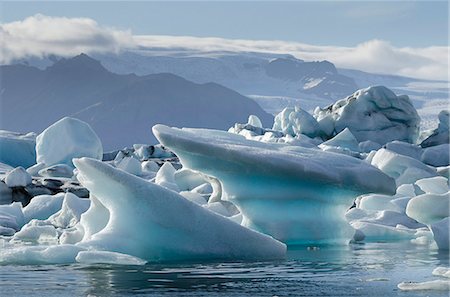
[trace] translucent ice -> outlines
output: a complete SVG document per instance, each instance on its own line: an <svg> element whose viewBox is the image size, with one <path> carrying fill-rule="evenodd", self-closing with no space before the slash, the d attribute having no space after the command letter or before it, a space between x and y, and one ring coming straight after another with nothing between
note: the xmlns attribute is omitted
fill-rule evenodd
<svg viewBox="0 0 450 297"><path fill-rule="evenodd" d="M57 164L65 164L73 167L72 158L83 157L89 157L101 160L103 156L103 152L102 145L98 137L88 124L77 119L65 117L50 126L37 136L36 141L36 158L38 163L43 163L49 166Z"/></svg>
<svg viewBox="0 0 450 297"><path fill-rule="evenodd" d="M82 215L81 222L83 229L94 223L97 230L77 245L96 250L103 250L127 254L150 261L168 261L202 259L271 259L284 257L286 250L286 246L270 237L243 227L222 216L213 213L196 204L189 201L177 193L124 172L104 163L87 158L73 160L79 171L79 178L82 184L87 187L97 200L93 207L107 209L109 213L109 219L102 229L96 221L84 222L85 216L96 217L95 212L90 209Z"/></svg>
<svg viewBox="0 0 450 297"><path fill-rule="evenodd" d="M31 133L24 135L18 133L0 130L0 162L7 164L13 167L22 166L26 168L35 164L36 163L35 140L36 135L33 133Z"/></svg>
<svg viewBox="0 0 450 297"><path fill-rule="evenodd" d="M243 225L273 236L289 244L328 243L345 243L351 238L353 231L344 218L345 211L359 194L371 192L395 193L395 184L393 180L374 167L361 160L344 155L325 152L320 150L274 143L266 143L248 140L241 136L221 131L201 129L178 129L156 124L153 128L154 135L178 156L183 166L217 178L220 183L220 191L222 199L231 201L238 207L243 216ZM210 202L214 201L211 196Z"/></svg>

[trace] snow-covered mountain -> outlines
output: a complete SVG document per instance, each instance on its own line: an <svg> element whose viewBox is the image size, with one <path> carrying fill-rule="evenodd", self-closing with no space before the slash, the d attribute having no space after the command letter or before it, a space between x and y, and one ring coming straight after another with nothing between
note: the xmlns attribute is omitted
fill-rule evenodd
<svg viewBox="0 0 450 297"><path fill-rule="evenodd" d="M113 149L137 143L151 143L155 141L150 128L157 123L163 123L174 126L186 126L227 129L236 122L245 122L249 114L256 114L266 126L270 126L274 118L252 100L216 83L197 84L173 74L164 73L141 76L130 74L126 75L113 73L104 68L100 62L84 54L69 59L62 59L43 70L28 65L5 65L0 68L2 78L0 83L1 97L0 129L22 132L39 132L57 120L65 116L72 116L88 122L101 138L106 149Z"/></svg>

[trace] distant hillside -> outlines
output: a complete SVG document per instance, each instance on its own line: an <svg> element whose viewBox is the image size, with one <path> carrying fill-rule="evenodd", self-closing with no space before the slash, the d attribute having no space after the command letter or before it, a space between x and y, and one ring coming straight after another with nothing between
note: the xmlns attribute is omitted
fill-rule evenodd
<svg viewBox="0 0 450 297"><path fill-rule="evenodd" d="M0 66L1 78L0 82L1 98L0 129L22 132L40 132L52 123L64 116L72 116L88 122L102 139L106 150L128 146L134 143L152 143L156 141L151 132L151 127L158 122L173 126L203 127L208 128L227 129L236 122L245 122L249 114L256 114L266 126L272 125L273 117L264 111L256 102L232 90L215 83L196 84L173 74L154 74L143 76L114 74L104 68L100 62L84 54L69 59L62 59L44 70L24 65L10 65Z"/></svg>

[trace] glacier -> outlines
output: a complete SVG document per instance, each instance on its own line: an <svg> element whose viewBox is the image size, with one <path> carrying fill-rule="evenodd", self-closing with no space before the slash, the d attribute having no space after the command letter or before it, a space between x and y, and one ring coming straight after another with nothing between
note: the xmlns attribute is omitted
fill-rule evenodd
<svg viewBox="0 0 450 297"><path fill-rule="evenodd" d="M162 125L155 125L152 131L162 144L170 149L179 157L183 167L195 170L218 179L222 188L222 200L229 201L237 206L243 217L242 225L272 236L290 245L299 244L330 244L347 242L353 236L353 230L345 220L344 213L351 205L356 196L363 193L375 192L380 193L395 193L395 181L380 171L361 160L349 156L322 151L318 149L274 143L267 143L245 139L243 136L222 131L202 129L172 128Z"/></svg>

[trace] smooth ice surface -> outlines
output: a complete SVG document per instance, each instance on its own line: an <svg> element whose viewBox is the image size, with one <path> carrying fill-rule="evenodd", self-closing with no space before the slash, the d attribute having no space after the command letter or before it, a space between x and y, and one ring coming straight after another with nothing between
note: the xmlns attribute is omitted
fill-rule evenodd
<svg viewBox="0 0 450 297"><path fill-rule="evenodd" d="M22 166L26 168L35 164L36 162L35 141L36 135L33 133L26 134L26 135L8 131L0 130L0 163L4 163L9 165L13 167Z"/></svg>
<svg viewBox="0 0 450 297"><path fill-rule="evenodd" d="M446 166L450 164L449 160L450 156L450 144L448 143L444 143L446 144L441 144L436 146L430 147L425 148L423 153L421 157L422 162L436 167L441 166Z"/></svg>
<svg viewBox="0 0 450 297"><path fill-rule="evenodd" d="M434 177L421 179L415 182L415 183L420 189L426 193L439 194L444 194L448 192L449 190L449 180L446 178L441 176L438 176Z"/></svg>
<svg viewBox="0 0 450 297"><path fill-rule="evenodd" d="M371 192L388 193L395 193L395 184L393 180L374 167L365 162L349 156L325 152L320 150L274 143L266 143L248 140L241 136L221 131L201 129L176 129L161 125L153 126L153 132L162 144L175 152L184 166L217 178L223 187L222 199L231 201L238 207L243 216L243 225L271 235L289 244L328 243L345 242L351 238L353 231L343 217L345 212L359 194Z"/></svg>
<svg viewBox="0 0 450 297"><path fill-rule="evenodd" d="M327 126L329 130L322 128L323 132L328 132L328 136L331 137L346 128L349 129L359 142L370 140L382 144L395 140L399 140L414 143L419 134L419 127L420 119L408 96L396 96L392 91L382 85L359 90L349 97L342 99L327 107L322 109L318 108L314 111L314 116L322 127Z"/></svg>
<svg viewBox="0 0 450 297"><path fill-rule="evenodd" d="M9 187L24 187L32 183L32 178L31 176L23 167L19 166L7 173L5 180L6 185Z"/></svg>
<svg viewBox="0 0 450 297"><path fill-rule="evenodd" d="M176 193L93 159L84 158L73 160L79 172L78 177L83 185L96 197L98 203L108 210L110 217L105 227L78 244L89 249L113 251L127 254L150 261L174 261L200 259L266 259L283 258L286 251L286 246L270 237L243 227L219 215L215 214L188 200ZM91 211L91 217L96 214Z"/></svg>
<svg viewBox="0 0 450 297"><path fill-rule="evenodd" d="M384 147L388 150L394 152L398 154L403 155L419 160L421 158L423 151L421 147L417 145L401 141L399 141L395 140L386 144Z"/></svg>
<svg viewBox="0 0 450 297"><path fill-rule="evenodd" d="M101 160L103 156L103 152L102 145L98 137L88 124L77 119L65 117L50 126L37 136L36 141L36 159L38 163L44 163L48 166L59 164L65 164L73 167L72 159L80 157L89 157Z"/></svg>
<svg viewBox="0 0 450 297"><path fill-rule="evenodd" d="M429 225L433 223L441 220L449 216L450 202L450 197L449 192L442 194L423 194L415 197L410 200L408 204L406 209L406 213L409 217L413 218L422 223Z"/></svg>
<svg viewBox="0 0 450 297"><path fill-rule="evenodd" d="M397 185L412 183L419 179L425 178L432 177L437 175L436 171L418 160L412 158L407 156L401 155L386 149L381 149L376 152L371 161L372 165L378 168L389 176L395 179Z"/></svg>

